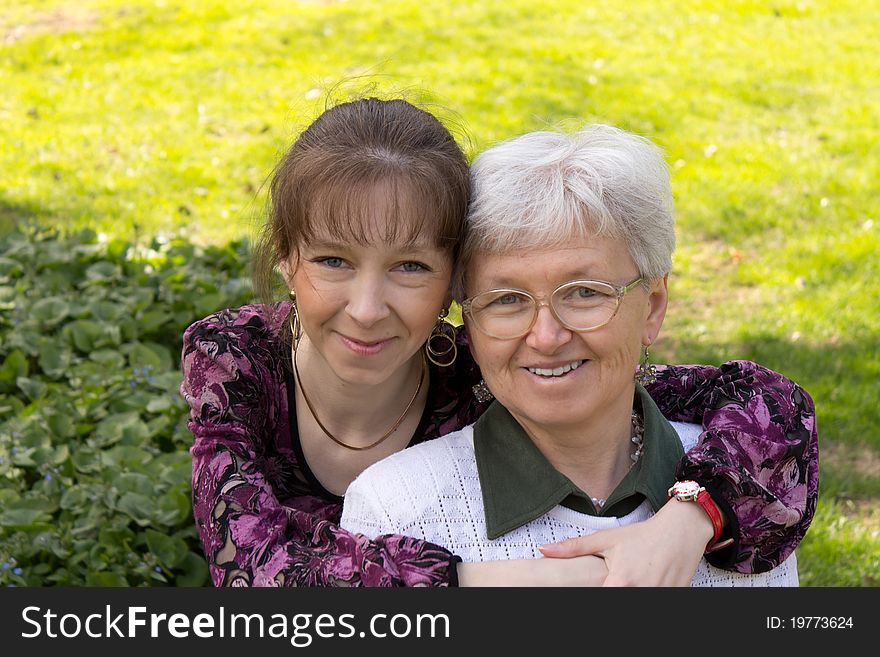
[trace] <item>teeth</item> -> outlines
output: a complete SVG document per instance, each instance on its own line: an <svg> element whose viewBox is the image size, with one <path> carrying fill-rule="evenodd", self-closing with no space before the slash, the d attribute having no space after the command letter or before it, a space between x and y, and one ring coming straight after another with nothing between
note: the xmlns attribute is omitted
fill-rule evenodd
<svg viewBox="0 0 880 657"><path fill-rule="evenodd" d="M528 370L534 374L547 377L557 377L576 369L584 363L584 360L578 360L556 368L551 369L541 368L535 368L529 367Z"/></svg>

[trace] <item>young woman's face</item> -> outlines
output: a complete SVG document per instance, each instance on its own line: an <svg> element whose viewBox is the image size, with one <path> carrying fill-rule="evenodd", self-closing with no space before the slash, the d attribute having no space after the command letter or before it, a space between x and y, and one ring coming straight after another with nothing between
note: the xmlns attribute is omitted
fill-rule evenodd
<svg viewBox="0 0 880 657"><path fill-rule="evenodd" d="M451 302L449 288L453 265L451 255L433 244L431 239L417 240L415 244L389 243L377 239L366 245L354 240L342 241L320 230L315 239L301 246L298 259L294 255L287 264L287 282L296 293L300 321L310 343L340 379L350 383L378 385L385 381L413 358L426 341L441 312ZM377 235L385 235L385 215L379 203L372 219L372 230Z"/></svg>

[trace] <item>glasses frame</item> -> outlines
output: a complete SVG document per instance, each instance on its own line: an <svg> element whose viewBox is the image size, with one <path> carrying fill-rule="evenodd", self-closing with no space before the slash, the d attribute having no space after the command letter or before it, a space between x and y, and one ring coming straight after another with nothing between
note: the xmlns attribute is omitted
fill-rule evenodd
<svg viewBox="0 0 880 657"><path fill-rule="evenodd" d="M461 305L463 315L467 315L473 320L474 326L484 334L495 339L508 340L521 338L529 333L537 320L541 306L547 306L555 319L568 330L580 333L591 332L603 327L612 321L619 309L622 299L645 279L642 275L630 282L622 285L616 285L610 282L591 279L580 279L568 281L558 286L548 295L537 296L525 290L514 288L500 288L487 290L464 300ZM610 287L615 291L616 295L614 310L607 320L601 324L585 329L575 327L564 321L558 314L550 301L560 289L571 285L596 283ZM534 303L534 309L533 316L527 328L521 333L515 336L501 337L493 335L482 328L471 312L472 303L475 298L489 293L513 293L523 295L531 299Z"/></svg>

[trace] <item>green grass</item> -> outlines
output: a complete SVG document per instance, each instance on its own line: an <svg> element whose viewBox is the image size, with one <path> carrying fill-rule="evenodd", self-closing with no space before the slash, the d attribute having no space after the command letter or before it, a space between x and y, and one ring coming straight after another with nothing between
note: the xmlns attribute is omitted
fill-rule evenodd
<svg viewBox="0 0 880 657"><path fill-rule="evenodd" d="M878 551L870 514L842 515L851 499L862 509L880 506L880 474L876 469L856 472L839 459L838 444L880 455L880 415L876 399L880 377L880 203L875 186L880 173L880 2L730 2L642 0L624 3L555 2L552 11L527 0L492 2L202 2L159 1L0 2L0 236L14 224L32 222L69 229L82 227L145 242L159 233L185 233L199 243L221 244L252 233L259 222L265 178L292 135L320 112L327 89L344 80L343 87L428 91L450 121L467 127L461 136L471 152L513 135L570 120L603 121L639 132L662 144L669 156L678 211L679 243L671 285L672 305L657 352L664 361L716 363L733 358L752 358L799 381L816 400L822 449L823 503L803 547L802 579L812 585L877 583L877 561L862 560L860 575L843 573L841 550Z"/></svg>

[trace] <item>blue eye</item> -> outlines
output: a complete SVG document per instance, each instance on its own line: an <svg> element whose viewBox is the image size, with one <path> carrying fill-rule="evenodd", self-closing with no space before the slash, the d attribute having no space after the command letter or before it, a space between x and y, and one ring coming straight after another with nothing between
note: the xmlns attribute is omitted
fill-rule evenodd
<svg viewBox="0 0 880 657"><path fill-rule="evenodd" d="M402 263L399 267L401 270L407 273L416 273L422 271L429 271L428 267L420 263L411 261L409 262Z"/></svg>
<svg viewBox="0 0 880 657"><path fill-rule="evenodd" d="M341 268L345 266L345 262L342 258L336 257L324 257L316 259L316 261L328 267L333 268Z"/></svg>
<svg viewBox="0 0 880 657"><path fill-rule="evenodd" d="M510 305L518 303L521 300L519 295L510 293L499 297L491 302L499 305Z"/></svg>

